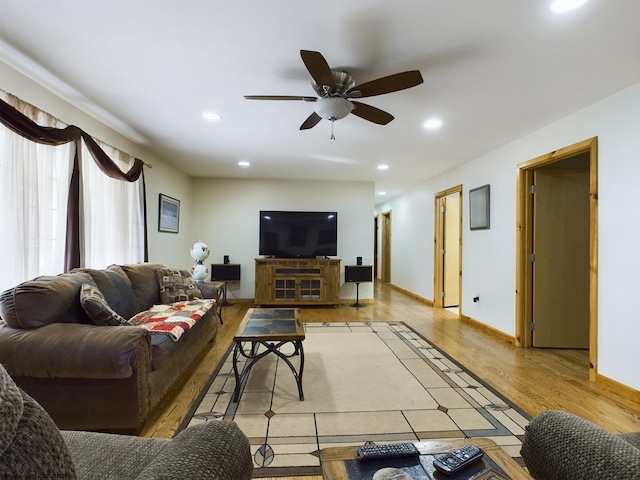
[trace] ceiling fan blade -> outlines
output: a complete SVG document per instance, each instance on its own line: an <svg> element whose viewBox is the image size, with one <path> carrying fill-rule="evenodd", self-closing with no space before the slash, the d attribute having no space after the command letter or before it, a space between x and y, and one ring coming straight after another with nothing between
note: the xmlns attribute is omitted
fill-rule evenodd
<svg viewBox="0 0 640 480"><path fill-rule="evenodd" d="M347 95L360 98L373 96L390 93L413 87L423 83L423 79L419 70L413 70L399 73L384 77L357 85L347 91ZM356 92L360 92L359 96Z"/></svg>
<svg viewBox="0 0 640 480"><path fill-rule="evenodd" d="M394 116L382 110L372 106L358 102L352 101L355 107L351 112L353 114L371 122L382 125L386 125L394 119Z"/></svg>
<svg viewBox="0 0 640 480"><path fill-rule="evenodd" d="M301 100L309 102L313 102L317 101L317 97L305 96L278 96L256 95L245 95L244 98L251 100Z"/></svg>
<svg viewBox="0 0 640 480"><path fill-rule="evenodd" d="M333 74L326 60L321 53L314 51L301 50L300 53L304 63L311 76L318 86L326 86L330 87L331 91L335 92L336 88Z"/></svg>
<svg viewBox="0 0 640 480"><path fill-rule="evenodd" d="M304 123L300 126L300 130L304 130L313 128L322 118L314 112L303 122Z"/></svg>

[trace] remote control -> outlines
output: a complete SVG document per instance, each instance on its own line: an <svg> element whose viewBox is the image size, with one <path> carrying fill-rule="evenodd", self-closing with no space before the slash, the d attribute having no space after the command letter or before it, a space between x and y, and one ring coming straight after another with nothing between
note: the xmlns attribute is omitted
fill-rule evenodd
<svg viewBox="0 0 640 480"><path fill-rule="evenodd" d="M357 451L359 461L367 461L380 460L392 458L408 457L421 455L413 443L398 443L396 444L375 445L359 447Z"/></svg>
<svg viewBox="0 0 640 480"><path fill-rule="evenodd" d="M439 455L434 459L433 464L437 470L447 475L455 473L481 458L484 454L481 449L474 445L465 445L451 452Z"/></svg>

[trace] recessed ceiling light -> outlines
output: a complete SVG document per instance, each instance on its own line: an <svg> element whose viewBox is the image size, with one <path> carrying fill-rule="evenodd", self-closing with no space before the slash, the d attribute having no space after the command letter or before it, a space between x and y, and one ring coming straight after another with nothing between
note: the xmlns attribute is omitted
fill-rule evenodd
<svg viewBox="0 0 640 480"><path fill-rule="evenodd" d="M241 167L245 167L245 168L250 166L250 163L246 161L239 161L238 164Z"/></svg>
<svg viewBox="0 0 640 480"><path fill-rule="evenodd" d="M380 191L382 192L377 193L382 196L386 195L386 192L384 191Z"/></svg>
<svg viewBox="0 0 640 480"><path fill-rule="evenodd" d="M423 124L424 128L431 130L437 129L441 127L442 125L442 120L436 118L432 118Z"/></svg>
<svg viewBox="0 0 640 480"><path fill-rule="evenodd" d="M563 13L577 8L583 5L588 0L555 0L551 6L551 10L556 13Z"/></svg>
<svg viewBox="0 0 640 480"><path fill-rule="evenodd" d="M205 119L213 121L216 121L221 119L221 116L218 114L214 112L204 112L202 115Z"/></svg>
<svg viewBox="0 0 640 480"><path fill-rule="evenodd" d="M389 165L383 164L382 164L377 167L378 170L385 170L389 169Z"/></svg>

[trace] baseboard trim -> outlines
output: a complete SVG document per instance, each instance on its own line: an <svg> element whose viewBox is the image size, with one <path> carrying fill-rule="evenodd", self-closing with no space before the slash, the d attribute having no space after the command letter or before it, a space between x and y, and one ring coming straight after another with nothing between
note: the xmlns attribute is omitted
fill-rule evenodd
<svg viewBox="0 0 640 480"><path fill-rule="evenodd" d="M484 332L485 333L493 337L511 344L515 346L515 337L512 336L472 318L465 315L460 315L460 319L469 325Z"/></svg>
<svg viewBox="0 0 640 480"><path fill-rule="evenodd" d="M634 389L617 381L596 372L595 377L595 383L599 386L608 390L635 403L640 403L640 391Z"/></svg>
<svg viewBox="0 0 640 480"><path fill-rule="evenodd" d="M426 298L418 295L413 292L410 291L400 287L389 282L389 286L405 294L426 304L430 306L433 306L433 301Z"/></svg>

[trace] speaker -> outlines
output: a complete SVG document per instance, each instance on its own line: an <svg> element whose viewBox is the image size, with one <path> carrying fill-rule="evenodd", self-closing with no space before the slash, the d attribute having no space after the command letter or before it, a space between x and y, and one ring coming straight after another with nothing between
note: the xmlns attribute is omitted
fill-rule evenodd
<svg viewBox="0 0 640 480"><path fill-rule="evenodd" d="M345 282L357 283L364 282L372 282L372 266L353 266L345 265Z"/></svg>
<svg viewBox="0 0 640 480"><path fill-rule="evenodd" d="M211 281L240 281L241 278L240 273L241 264L211 264Z"/></svg>
<svg viewBox="0 0 640 480"><path fill-rule="evenodd" d="M227 265L231 262L229 261L229 257L228 255L224 255L223 262L226 266Z"/></svg>
<svg viewBox="0 0 640 480"><path fill-rule="evenodd" d="M362 257L359 256L356 258L356 262L358 266L361 266L362 264Z"/></svg>

